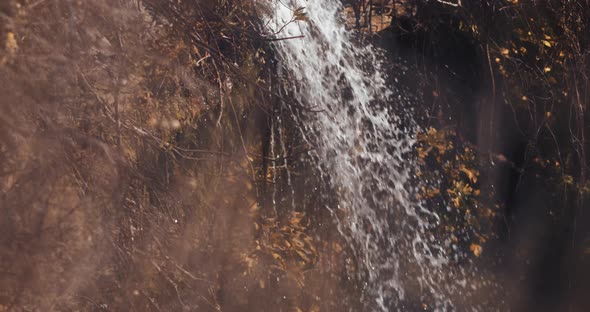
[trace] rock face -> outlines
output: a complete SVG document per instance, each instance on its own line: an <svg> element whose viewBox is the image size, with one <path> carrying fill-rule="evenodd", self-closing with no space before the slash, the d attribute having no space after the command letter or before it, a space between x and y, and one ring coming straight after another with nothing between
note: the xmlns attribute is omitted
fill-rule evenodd
<svg viewBox="0 0 590 312"><path fill-rule="evenodd" d="M455 147L463 145L477 150L477 167L480 174L476 187L491 195L500 208L494 210L503 218L490 229L498 236L484 245L479 260L492 265L490 269L507 289L507 304L515 309L550 311L569 305L575 311L585 311L590 304L580 293L589 288L587 267L583 249L586 232L579 232L579 221L588 224L579 214L580 207L588 205L588 196L575 190L572 176L579 176L581 186L586 184L576 164L585 162L576 160L565 166L559 154L571 149L554 140L549 132L534 130L548 127L565 137L570 133L581 133L578 126L560 122L556 115L569 115L565 110L578 101L566 95L543 98L542 94L556 94L569 87L560 83L577 74L566 68L549 86L543 83L554 71L554 67L540 64L556 64L559 51L547 51L555 48L553 30L575 27L576 23L565 26L553 18L549 8L514 8L497 15L493 8L465 2L462 8L432 2L418 6L416 13L394 18L392 28L384 30L374 37L405 68L410 68L400 81L422 95L427 127L456 131L461 140L453 141ZM527 32L520 32L519 21L526 17L536 21ZM562 17L562 21L579 18L585 11L574 9ZM547 112L545 100L561 104ZM576 120L577 125L588 123L588 114L577 115L586 118ZM523 68L537 65L542 70L530 73ZM576 44L588 44L587 40L577 36ZM485 38L491 38L500 48L493 48ZM570 172L564 184L560 172ZM576 153L572 159L588 157ZM538 98L535 102L529 100L532 93ZM501 48L515 44L516 49ZM576 286L567 286L566 280L570 281ZM539 110L536 114L530 115L532 110ZM486 21L473 24L474 20ZM498 16L510 16L509 20Z"/></svg>

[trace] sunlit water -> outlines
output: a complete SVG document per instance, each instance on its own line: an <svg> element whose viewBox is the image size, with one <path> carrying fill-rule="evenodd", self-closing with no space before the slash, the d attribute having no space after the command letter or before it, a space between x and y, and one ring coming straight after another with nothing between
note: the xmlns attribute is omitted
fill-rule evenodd
<svg viewBox="0 0 590 312"><path fill-rule="evenodd" d="M450 297L465 295L476 287L466 281L465 273L451 264L444 250L448 249L450 241L439 241L430 234L439 217L415 201L410 181L417 168L411 154L415 139L416 127L406 98L386 83L381 57L378 51L370 45L359 46L354 43L353 34L344 27L341 16L342 5L338 0L308 0L304 1L273 1L273 15L269 20L269 28L277 33L276 38L304 37L300 38L274 41L282 66L288 72L283 75L289 78L296 101L308 109L294 111L292 116L299 125L302 135L314 149L311 153L320 170L337 194L338 205L328 208L337 216L339 229L350 245L359 269L349 274L364 285L363 302L369 310L403 310L409 300L427 302L429 309L444 310L458 308ZM289 23L296 7L304 6L309 21ZM404 75L395 75L402 80Z"/></svg>

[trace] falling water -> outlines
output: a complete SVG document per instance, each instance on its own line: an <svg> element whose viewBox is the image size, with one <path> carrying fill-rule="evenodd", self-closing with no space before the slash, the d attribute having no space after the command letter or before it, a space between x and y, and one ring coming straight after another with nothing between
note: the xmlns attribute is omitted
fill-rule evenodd
<svg viewBox="0 0 590 312"><path fill-rule="evenodd" d="M403 309L404 301L419 300L428 301L431 308L443 310L455 307L449 293L460 293L465 286L464 275L450 270L443 246L449 242L439 242L429 233L438 217L415 201L410 181L417 167L412 160L411 153L417 128L411 118L412 112L405 105L407 100L387 84L378 51L371 46L360 47L354 43L353 34L346 30L341 19L342 4L338 0L274 1L274 14L269 23L278 38L292 38L275 41L281 64L288 72L296 101L307 108L293 113L303 136L315 148L312 156L338 198L337 207L327 207L336 215L346 216L338 219L339 229L350 245L359 268L352 276L365 284L363 301L370 309L388 311L392 309ZM307 22L292 22L294 10L299 7L306 7ZM451 278L454 282L442 282Z"/></svg>

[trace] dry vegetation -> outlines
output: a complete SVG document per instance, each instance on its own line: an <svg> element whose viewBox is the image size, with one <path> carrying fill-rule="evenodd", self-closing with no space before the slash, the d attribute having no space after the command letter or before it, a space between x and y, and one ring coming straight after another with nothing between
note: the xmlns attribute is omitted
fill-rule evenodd
<svg viewBox="0 0 590 312"><path fill-rule="evenodd" d="M113 0L81 1L7 0L0 2L0 294L0 311L339 311L358 303L359 287L347 279L347 256L327 212L320 208L320 195L308 193L318 181L312 169L305 165L307 149L285 117L279 126L273 121L284 116L283 105L298 106L282 96L287 83L277 77L271 42L280 38L265 31L260 18L267 10L255 1L209 0ZM444 222L436 230L444 237L455 237L466 257L486 255L488 242L497 238L498 222L512 228L500 209L510 203L496 185L503 182L496 166L503 166L522 180L541 178L553 204L567 207L555 213L568 222L587 205L590 186L587 175L589 72L588 2L551 0L544 6L515 1L465 1L457 7L453 1L362 1L347 1L349 21L366 38L392 30L413 46L428 118L423 121L425 132L419 135L418 157L427 169L420 173L423 179L440 181L439 185L425 185L419 198L442 212ZM447 83L456 72L449 74L445 52L464 39L474 48L479 81L473 97L457 95ZM580 256L587 247L587 229L573 233L573 255ZM479 108L470 115L463 102L474 101ZM287 143L284 148L273 146L271 135ZM294 19L305 20L303 11L294 8ZM513 120L513 127L498 127L508 120ZM523 151L508 152L518 143Z"/></svg>
<svg viewBox="0 0 590 312"><path fill-rule="evenodd" d="M311 226L305 212L281 202L272 208L266 190L270 187L286 187L282 180L271 177L297 168L277 168L268 153L269 120L283 100L277 94L269 42L274 39L258 24L264 8L247 1L173 1L163 0L39 1L13 0L0 3L0 120L0 311L192 311L297 310L314 311L345 304L345 300L336 300L338 277L340 259L320 258L317 250L334 247L316 242L320 235L329 235L329 230ZM291 147L280 157L295 157L301 152Z"/></svg>

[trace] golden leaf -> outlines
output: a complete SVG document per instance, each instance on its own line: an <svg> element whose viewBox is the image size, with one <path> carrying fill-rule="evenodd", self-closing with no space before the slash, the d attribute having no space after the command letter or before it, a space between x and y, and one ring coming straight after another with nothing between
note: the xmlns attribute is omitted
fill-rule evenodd
<svg viewBox="0 0 590 312"><path fill-rule="evenodd" d="M453 203L456 208L459 208L460 206L460 197L454 197L452 200Z"/></svg>
<svg viewBox="0 0 590 312"><path fill-rule="evenodd" d="M467 168L463 163L459 169L459 170L467 175L468 179L473 183L475 183L477 182L479 173L475 170Z"/></svg>
<svg viewBox="0 0 590 312"><path fill-rule="evenodd" d="M273 258L277 260L278 261L282 261L283 259L281 255L275 252L272 252L271 254Z"/></svg>
<svg viewBox="0 0 590 312"><path fill-rule="evenodd" d="M17 43L15 34L12 32L8 32L6 36L6 40L5 45L7 50L12 54L16 53L17 48L18 50L18 45Z"/></svg>
<svg viewBox="0 0 590 312"><path fill-rule="evenodd" d="M476 244L471 244L470 249L475 256L478 257L480 256L483 250L483 249L480 245Z"/></svg>

